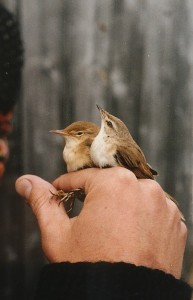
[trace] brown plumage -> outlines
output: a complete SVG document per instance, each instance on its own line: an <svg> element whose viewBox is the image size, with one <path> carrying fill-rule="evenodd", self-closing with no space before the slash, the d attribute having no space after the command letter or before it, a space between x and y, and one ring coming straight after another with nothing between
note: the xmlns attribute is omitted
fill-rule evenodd
<svg viewBox="0 0 193 300"><path fill-rule="evenodd" d="M99 131L99 129L94 123L86 121L79 121L73 123L67 127L62 130L53 130L49 132L58 134L64 137L65 143L63 154L64 161L66 162L67 167L67 171L70 172L90 167L94 167L93 163L90 156L90 148L93 141Z"/></svg>
<svg viewBox="0 0 193 300"><path fill-rule="evenodd" d="M137 178L146 178L153 179L157 172L151 168L151 167L147 162L144 153L134 140L125 124L119 119L105 111L99 107L101 115L101 127L99 133L92 144L91 149L91 157L95 165L99 167L114 166L118 165L126 168L130 170L135 174Z"/></svg>

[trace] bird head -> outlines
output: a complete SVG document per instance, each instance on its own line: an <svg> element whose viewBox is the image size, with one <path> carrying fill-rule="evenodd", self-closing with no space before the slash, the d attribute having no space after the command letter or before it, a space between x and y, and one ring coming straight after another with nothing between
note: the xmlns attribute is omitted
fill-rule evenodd
<svg viewBox="0 0 193 300"><path fill-rule="evenodd" d="M53 133L58 134L64 137L66 144L68 143L73 144L78 144L90 142L91 143L99 131L99 129L94 123L86 121L79 121L71 124L65 128L61 130L52 130L49 132Z"/></svg>
<svg viewBox="0 0 193 300"><path fill-rule="evenodd" d="M97 106L97 107L99 110L101 117L101 129L108 138L122 138L122 137L130 135L129 131L125 124L118 118L112 115L103 109L98 105Z"/></svg>

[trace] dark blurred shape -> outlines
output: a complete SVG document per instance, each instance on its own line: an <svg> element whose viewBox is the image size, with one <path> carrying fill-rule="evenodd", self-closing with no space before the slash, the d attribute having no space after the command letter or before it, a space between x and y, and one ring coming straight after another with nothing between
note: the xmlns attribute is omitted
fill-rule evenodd
<svg viewBox="0 0 193 300"><path fill-rule="evenodd" d="M5 114L11 110L12 110L17 100L17 96L20 89L21 82L21 78L23 62L23 46L20 33L19 26L13 14L8 11L0 4L0 113Z"/></svg>

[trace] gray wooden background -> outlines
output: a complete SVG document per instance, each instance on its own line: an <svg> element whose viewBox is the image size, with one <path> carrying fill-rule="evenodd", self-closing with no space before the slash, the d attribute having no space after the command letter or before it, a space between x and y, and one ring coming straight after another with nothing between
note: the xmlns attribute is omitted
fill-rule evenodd
<svg viewBox="0 0 193 300"><path fill-rule="evenodd" d="M193 157L193 2L189 0L73 0L3 0L4 5L17 15L20 23L25 47L25 65L23 75L23 86L20 100L15 110L14 131L10 138L11 155L1 193L0 210L1 225L0 230L1 245L0 252L1 299L28 299L32 299L40 269L45 262L41 250L37 225L31 211L15 193L14 182L17 177L24 173L36 174L50 181L65 171L61 153L63 145L59 138L48 133L49 129L60 129L74 121L84 119L99 122L99 115L96 107L96 103L122 119L126 123L134 137L143 149L150 164L159 171L159 182L167 191L176 197L186 218L189 234L184 267L184 278L193 284L192 266L193 256L193 204L192 199Z"/></svg>

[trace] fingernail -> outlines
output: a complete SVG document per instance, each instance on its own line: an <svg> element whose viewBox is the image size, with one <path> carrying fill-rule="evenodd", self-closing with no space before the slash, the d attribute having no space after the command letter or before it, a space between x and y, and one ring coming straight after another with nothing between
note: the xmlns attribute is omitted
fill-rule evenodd
<svg viewBox="0 0 193 300"><path fill-rule="evenodd" d="M31 183L28 179L24 178L17 180L16 185L16 189L19 194L23 197L27 199L29 198L32 188L32 184Z"/></svg>

